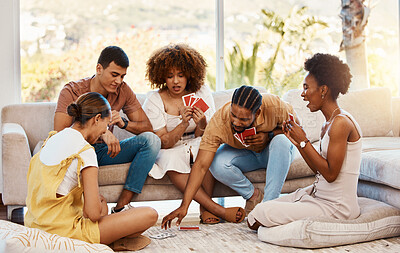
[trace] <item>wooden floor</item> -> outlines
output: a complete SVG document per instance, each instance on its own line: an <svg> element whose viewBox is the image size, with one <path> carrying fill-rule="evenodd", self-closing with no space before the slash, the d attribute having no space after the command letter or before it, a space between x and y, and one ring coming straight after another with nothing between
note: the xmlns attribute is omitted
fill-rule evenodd
<svg viewBox="0 0 400 253"><path fill-rule="evenodd" d="M259 240L256 233L248 229L244 221L240 224L226 223L222 223L214 225L208 225L198 224L198 216L190 216L185 218L183 224L186 225L200 225L200 231L178 231L176 227L167 230L176 236L163 239L152 239L151 244L139 252L155 252L159 253L176 252L202 252L206 253L219 252L287 252L311 252L315 253L326 252L352 252L356 253L375 252L395 252L400 253L400 237L384 239L363 243L328 248L311 250L277 246L263 242ZM23 209L16 209L13 212L11 221L19 224L23 224ZM161 217L156 225L143 234L147 236L156 235L163 232L160 227ZM6 207L0 202L0 220L7 220Z"/></svg>

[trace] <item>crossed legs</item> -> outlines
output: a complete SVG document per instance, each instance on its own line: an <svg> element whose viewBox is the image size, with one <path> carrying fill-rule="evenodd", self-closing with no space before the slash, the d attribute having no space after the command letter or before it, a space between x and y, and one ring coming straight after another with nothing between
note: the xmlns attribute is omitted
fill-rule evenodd
<svg viewBox="0 0 400 253"><path fill-rule="evenodd" d="M100 242L104 244L109 244L121 238L126 237L135 237L139 235L145 231L156 223L158 218L158 214L153 208L149 207L137 207L123 212L116 213L104 216L100 219L98 224L100 232Z"/></svg>

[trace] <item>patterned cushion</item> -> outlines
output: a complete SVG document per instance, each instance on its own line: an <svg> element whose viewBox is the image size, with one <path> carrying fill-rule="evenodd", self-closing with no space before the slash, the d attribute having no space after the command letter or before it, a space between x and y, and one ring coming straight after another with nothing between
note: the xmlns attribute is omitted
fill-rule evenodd
<svg viewBox="0 0 400 253"><path fill-rule="evenodd" d="M8 221L0 220L0 252L36 252L40 253L51 252L83 252L87 253L92 252L114 252L112 249L105 245L101 244L91 244L80 240L59 236L55 234L51 234L41 230L27 227L14 223Z"/></svg>
<svg viewBox="0 0 400 253"><path fill-rule="evenodd" d="M258 238L262 241L278 245L305 248L315 248L328 247L368 241L389 237L400 236L400 210L382 202L365 198L359 198L359 203L361 210L361 214L358 218L351 220L339 220L331 218L318 218L318 217L295 221L284 225L268 228L264 227L260 227L258 231Z"/></svg>

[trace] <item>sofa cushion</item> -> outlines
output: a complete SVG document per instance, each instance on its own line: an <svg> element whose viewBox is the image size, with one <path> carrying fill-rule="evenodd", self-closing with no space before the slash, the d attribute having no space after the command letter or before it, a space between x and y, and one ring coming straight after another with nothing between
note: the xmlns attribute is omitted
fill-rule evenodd
<svg viewBox="0 0 400 253"><path fill-rule="evenodd" d="M312 112L305 106L309 103L307 101L303 101L303 99L301 96L302 90L298 89L288 91L283 97L283 100L287 102L292 105L297 115L300 120L301 124L307 135L307 138L312 142L319 140L322 124L324 123L325 119L323 115L320 111L316 112Z"/></svg>
<svg viewBox="0 0 400 253"><path fill-rule="evenodd" d="M278 245L305 248L318 248L349 244L396 236L400 236L400 210L384 203L375 200L364 198L359 198L359 203L361 210L361 215L357 218L353 220L339 220L331 218L320 218L316 217L295 221L284 225L268 228L264 227L260 227L258 231L258 237L262 241Z"/></svg>
<svg viewBox="0 0 400 253"><path fill-rule="evenodd" d="M30 228L14 223L8 221L0 220L0 238L1 244L4 248L4 252L44 252L83 252L87 253L92 252L115 252L107 246L102 244L92 244L80 240L59 236L55 234L51 234L39 229Z"/></svg>
<svg viewBox="0 0 400 253"><path fill-rule="evenodd" d="M344 95L338 97L338 101L339 105L353 116L361 127L364 137L373 136L393 136L393 120L390 88L372 88L361 90L351 91ZM283 99L292 105L301 121L303 127L307 134L307 136L312 142L318 140L319 138L321 127L325 120L323 115L320 111L316 112L312 112L305 106L309 103L303 100L301 96L302 90L298 89L288 91L283 97ZM379 124L374 123L379 122Z"/></svg>
<svg viewBox="0 0 400 253"><path fill-rule="evenodd" d="M360 90L351 91L344 95L339 97L338 102L341 107L353 116L361 127L364 137L385 136L393 136L393 120L391 99L392 101L391 93L389 88L372 88Z"/></svg>
<svg viewBox="0 0 400 253"><path fill-rule="evenodd" d="M373 182L390 186L396 189L400 189L400 137L371 137L367 138L363 138L363 148L360 175L361 180Z"/></svg>

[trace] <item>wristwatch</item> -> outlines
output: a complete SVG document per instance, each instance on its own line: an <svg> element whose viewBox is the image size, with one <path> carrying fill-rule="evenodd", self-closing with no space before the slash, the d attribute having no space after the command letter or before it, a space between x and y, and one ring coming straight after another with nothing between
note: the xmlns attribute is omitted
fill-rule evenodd
<svg viewBox="0 0 400 253"><path fill-rule="evenodd" d="M121 127L121 129L125 129L126 128L128 124L128 120L126 118L122 117L121 118L124 123L124 126Z"/></svg>
<svg viewBox="0 0 400 253"><path fill-rule="evenodd" d="M301 141L299 144L302 149L304 148L309 141L308 139L305 141Z"/></svg>

